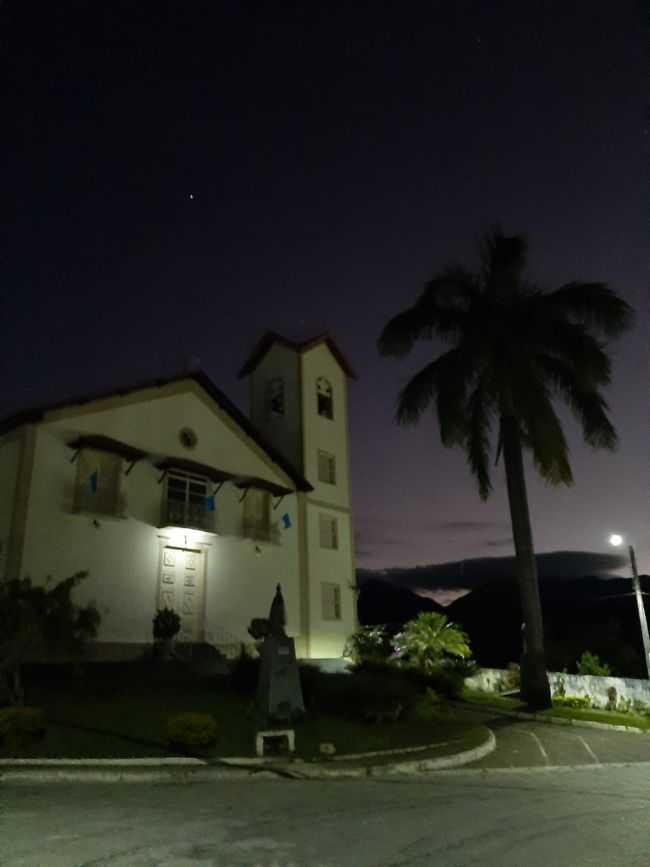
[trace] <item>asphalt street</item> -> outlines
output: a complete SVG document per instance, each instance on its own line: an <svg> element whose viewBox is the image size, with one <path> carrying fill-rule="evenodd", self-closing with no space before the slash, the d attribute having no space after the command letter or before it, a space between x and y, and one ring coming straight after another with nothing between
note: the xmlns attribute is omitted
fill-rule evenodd
<svg viewBox="0 0 650 867"><path fill-rule="evenodd" d="M103 783L0 784L0 865L8 867L221 867L466 867L473 864L488 867L647 867L650 863L650 736L496 720L497 751L476 766L413 777L316 781L258 778L186 784Z"/></svg>
<svg viewBox="0 0 650 867"><path fill-rule="evenodd" d="M646 761L650 762L650 735L607 730L595 728L559 725L527 721L521 721L487 714L476 714L476 720L484 723L494 732L497 742L497 749L485 758L469 766L473 768L499 768L577 766Z"/></svg>

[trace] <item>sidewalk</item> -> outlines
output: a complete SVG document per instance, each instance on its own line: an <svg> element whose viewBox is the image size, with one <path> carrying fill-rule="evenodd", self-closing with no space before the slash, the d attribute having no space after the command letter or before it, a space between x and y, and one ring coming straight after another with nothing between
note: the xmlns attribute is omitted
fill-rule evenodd
<svg viewBox="0 0 650 867"><path fill-rule="evenodd" d="M172 757L160 759L0 759L0 785L9 783L104 782L156 782L185 783L232 779L264 779L283 778L300 780L358 778L388 775L409 775L458 767L480 759L492 752L496 746L496 740L491 730L484 726L485 738L479 745L469 749L453 751L453 741L418 748L342 756L323 762L307 762L303 760L236 758L216 759L209 761L193 758ZM452 747L451 751L443 755L439 754L441 747Z"/></svg>

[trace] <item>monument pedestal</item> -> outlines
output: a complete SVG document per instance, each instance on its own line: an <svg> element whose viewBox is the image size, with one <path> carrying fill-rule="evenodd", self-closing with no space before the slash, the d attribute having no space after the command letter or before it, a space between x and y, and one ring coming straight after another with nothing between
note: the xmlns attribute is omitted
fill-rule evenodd
<svg viewBox="0 0 650 867"><path fill-rule="evenodd" d="M296 661L294 640L286 635L269 634L265 639L260 651L260 670L256 703L258 712L264 721L290 721L305 712L298 666Z"/></svg>

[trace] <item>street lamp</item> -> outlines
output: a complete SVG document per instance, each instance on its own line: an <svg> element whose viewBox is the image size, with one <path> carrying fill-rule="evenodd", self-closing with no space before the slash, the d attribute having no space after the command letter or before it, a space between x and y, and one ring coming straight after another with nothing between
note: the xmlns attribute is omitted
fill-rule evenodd
<svg viewBox="0 0 650 867"><path fill-rule="evenodd" d="M644 649L645 665L647 677L650 679L650 638L638 573L635 552L633 547L630 543L628 547L633 576L633 585L637 603L640 624ZM616 547L622 546L624 539L620 534L615 533L610 535L609 540L610 544Z"/></svg>

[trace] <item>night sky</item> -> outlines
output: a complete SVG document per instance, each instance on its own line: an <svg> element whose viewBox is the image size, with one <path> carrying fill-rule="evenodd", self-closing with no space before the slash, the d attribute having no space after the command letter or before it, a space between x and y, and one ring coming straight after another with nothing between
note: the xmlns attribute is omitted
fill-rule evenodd
<svg viewBox="0 0 650 867"><path fill-rule="evenodd" d="M353 502L359 566L377 569L509 555L513 553L502 464L494 473L495 494L483 505L460 451L442 448L434 417L415 430L399 429L392 421L397 390L443 345L425 345L404 361L379 358L375 343L387 319L412 302L427 278L453 259L475 266L477 237L493 223L530 237L530 274L549 290L572 279L605 280L638 309L637 329L614 345L614 382L607 395L621 442L617 454L589 451L565 411L575 482L572 489L549 489L528 475L534 537L538 552L586 551L585 572L610 567L607 532L621 529L636 542L640 571L650 572L648 352L648 32L637 2L455 2L451 3L161 2L37 2L6 0L0 6L3 237L0 264L3 334L1 377L3 416L26 406L177 372L192 358L247 412L247 388L235 375L253 343L267 327L297 339L329 330L360 376L350 389Z"/></svg>

